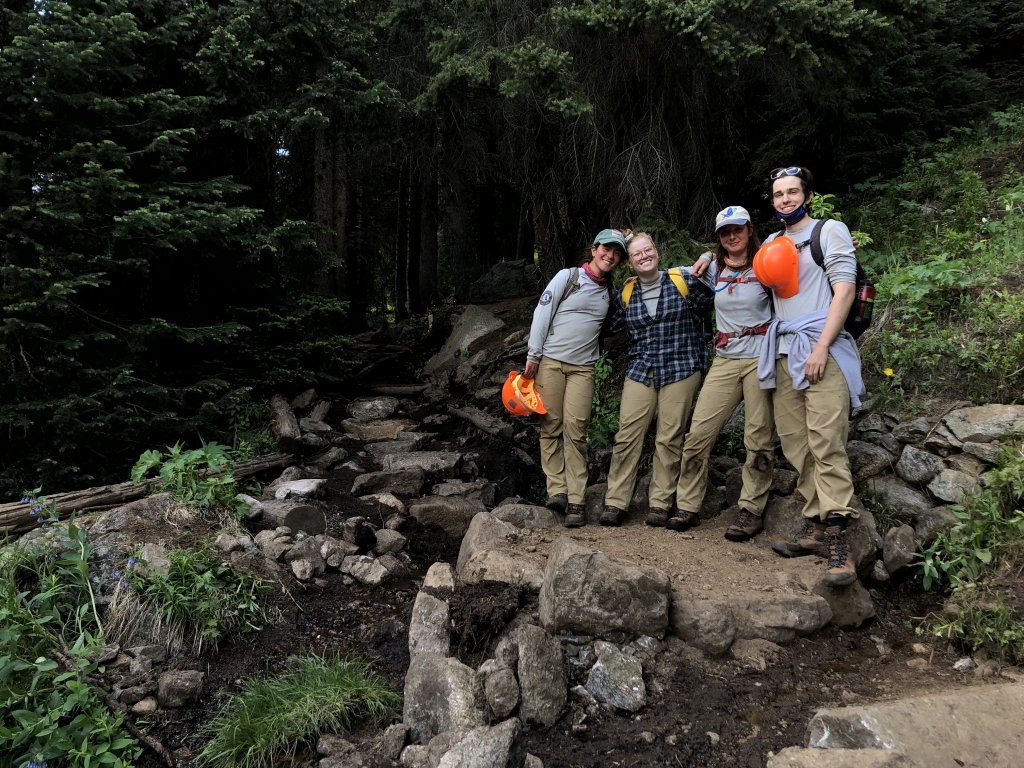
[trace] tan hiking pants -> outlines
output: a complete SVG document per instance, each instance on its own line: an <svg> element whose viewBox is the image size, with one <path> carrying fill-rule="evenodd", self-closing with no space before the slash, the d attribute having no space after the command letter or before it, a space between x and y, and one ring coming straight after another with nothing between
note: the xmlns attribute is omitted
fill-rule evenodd
<svg viewBox="0 0 1024 768"><path fill-rule="evenodd" d="M547 412L540 419L540 439L541 465L545 475L548 496L566 493L570 504L583 504L588 477L587 464L587 430L591 416L595 381L594 366L573 365L542 356L535 382L535 388Z"/></svg>
<svg viewBox="0 0 1024 768"><path fill-rule="evenodd" d="M850 506L854 491L852 477L846 446L849 428L850 397L846 380L834 358L830 355L821 381L803 390L794 390L788 368L788 357L780 358L775 365L777 386L774 396L775 421L784 454L799 473L798 489L807 501L802 511L805 517L823 520L832 513L856 518L859 514Z"/></svg>
<svg viewBox="0 0 1024 768"><path fill-rule="evenodd" d="M649 496L650 507L671 509L679 472L683 441L695 396L703 375L697 372L683 380L656 389L627 378L624 385L620 410L620 420L613 451L605 504L627 511L632 496L645 435L656 412L658 419L652 481Z"/></svg>
<svg viewBox="0 0 1024 768"><path fill-rule="evenodd" d="M747 454L742 473L743 487L738 505L759 516L766 506L773 477L774 460L773 445L774 422L771 392L760 388L757 376L758 358L730 359L716 356L698 397L690 429L684 440L680 477L676 492L676 507L689 512L698 512L707 488L709 457L719 434L740 401L744 400L744 444Z"/></svg>

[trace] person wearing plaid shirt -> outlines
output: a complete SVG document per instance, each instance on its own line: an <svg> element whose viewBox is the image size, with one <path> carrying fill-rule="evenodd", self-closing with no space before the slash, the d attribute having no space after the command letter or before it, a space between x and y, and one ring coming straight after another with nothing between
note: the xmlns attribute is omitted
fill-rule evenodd
<svg viewBox="0 0 1024 768"><path fill-rule="evenodd" d="M653 473L649 496L652 517L659 514L666 520L673 501L680 468L682 444L695 396L708 363L708 351L701 320L693 312L713 310L714 294L705 284L684 270L676 270L675 276L658 269L659 255L651 236L638 232L627 245L628 263L637 276L615 298L610 329L613 333L625 329L629 332L628 365L621 403L619 427L615 440L604 508L600 521L602 525L619 526L632 496L645 434L656 412L658 417Z"/></svg>

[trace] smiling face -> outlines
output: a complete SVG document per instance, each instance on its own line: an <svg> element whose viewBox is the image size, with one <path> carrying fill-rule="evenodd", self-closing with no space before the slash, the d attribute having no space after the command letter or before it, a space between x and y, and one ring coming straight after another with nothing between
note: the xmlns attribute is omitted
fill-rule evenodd
<svg viewBox="0 0 1024 768"><path fill-rule="evenodd" d="M783 214L788 214L810 201L803 190L800 178L795 176L783 176L772 183L772 204L776 211Z"/></svg>
<svg viewBox="0 0 1024 768"><path fill-rule="evenodd" d="M641 279L652 277L658 271L659 255L657 250L650 238L638 234L628 245L628 258L630 266Z"/></svg>
<svg viewBox="0 0 1024 768"><path fill-rule="evenodd" d="M590 264L591 270L599 277L603 277L612 271L620 262L622 258L622 251L621 246L614 244L594 244L591 249L592 257Z"/></svg>
<svg viewBox="0 0 1024 768"><path fill-rule="evenodd" d="M722 226L717 232L719 241L729 256L734 261L745 261L747 256L750 236L749 225L738 225L734 224Z"/></svg>

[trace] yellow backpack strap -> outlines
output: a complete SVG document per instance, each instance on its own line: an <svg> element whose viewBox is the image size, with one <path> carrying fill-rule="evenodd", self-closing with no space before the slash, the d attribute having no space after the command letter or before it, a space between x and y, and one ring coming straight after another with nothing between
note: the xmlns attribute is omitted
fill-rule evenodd
<svg viewBox="0 0 1024 768"><path fill-rule="evenodd" d="M682 273L679 268L672 268L667 270L670 278L683 298L688 298L689 290Z"/></svg>
<svg viewBox="0 0 1024 768"><path fill-rule="evenodd" d="M630 299L637 279L635 276L627 279L623 286L621 296L624 305L627 309L630 301Z"/></svg>

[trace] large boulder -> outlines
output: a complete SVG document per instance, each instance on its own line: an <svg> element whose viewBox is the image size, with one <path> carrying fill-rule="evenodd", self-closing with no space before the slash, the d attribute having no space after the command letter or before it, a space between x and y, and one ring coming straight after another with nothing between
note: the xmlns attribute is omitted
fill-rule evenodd
<svg viewBox="0 0 1024 768"><path fill-rule="evenodd" d="M899 480L892 477L877 477L867 482L867 492L885 507L895 511L900 518L905 521L913 521L918 515L931 509L935 506L929 497L919 491L908 487Z"/></svg>
<svg viewBox="0 0 1024 768"><path fill-rule="evenodd" d="M903 449L900 459L896 466L896 473L902 478L908 482L916 484L922 484L927 483L946 467L941 458L926 451L921 450L911 445L906 445Z"/></svg>
<svg viewBox="0 0 1024 768"><path fill-rule="evenodd" d="M927 546L935 541L939 532L956 525L959 521L955 514L948 508L944 506L938 506L926 512L919 514L914 524L915 537Z"/></svg>
<svg viewBox="0 0 1024 768"><path fill-rule="evenodd" d="M568 680L564 664L564 659L559 640L535 625L523 625L512 631L506 640L518 647L518 675L521 699L520 716L524 721L540 723L550 727L558 720L566 704Z"/></svg>
<svg viewBox="0 0 1024 768"><path fill-rule="evenodd" d="M361 421L382 420L391 416L398 408L399 402L396 398L389 396L380 396L371 398L358 398L347 406L348 414L354 419Z"/></svg>
<svg viewBox="0 0 1024 768"><path fill-rule="evenodd" d="M883 562L887 573L892 574L909 565L914 559L916 547L915 530L908 525L904 524L890 529L884 537L883 554Z"/></svg>
<svg viewBox="0 0 1024 768"><path fill-rule="evenodd" d="M849 441L846 446L854 483L859 484L869 478L892 469L892 460L888 452L877 445L862 441Z"/></svg>
<svg viewBox="0 0 1024 768"><path fill-rule="evenodd" d="M438 768L520 768L525 760L525 745L520 742L522 727L519 718L512 718L492 727L482 727L471 730L453 747L445 753L438 764Z"/></svg>
<svg viewBox="0 0 1024 768"><path fill-rule="evenodd" d="M526 504L504 504L491 510L491 515L497 519L508 523L521 529L555 528L559 525L559 520L555 513L546 507Z"/></svg>
<svg viewBox="0 0 1024 768"><path fill-rule="evenodd" d="M354 419L347 419L342 422L342 426L345 430L361 440L396 440L400 433L414 430L419 425L407 419L393 419L368 421L364 422Z"/></svg>
<svg viewBox="0 0 1024 768"><path fill-rule="evenodd" d="M928 490L937 498L950 503L961 503L964 496L980 492L980 486L976 478L953 469L942 469L932 480L928 485Z"/></svg>
<svg viewBox="0 0 1024 768"><path fill-rule="evenodd" d="M475 584L484 581L494 581L523 587L533 592L539 592L543 585L545 565L542 555L525 554L503 549L484 549L475 551L459 570L460 577L465 584Z"/></svg>
<svg viewBox="0 0 1024 768"><path fill-rule="evenodd" d="M488 713L483 687L474 670L453 658L447 658L440 655L423 653L412 656L405 680L405 693L403 721L409 728L412 741L424 745L434 736L447 731L466 730L487 725Z"/></svg>
<svg viewBox="0 0 1024 768"><path fill-rule="evenodd" d="M880 542L875 526L873 514L865 508L858 498L854 497L851 506L858 511L859 517L850 519L847 530L848 544L859 574L865 575L870 572L876 558L877 549ZM805 503L799 493L789 497L771 497L764 513L764 539L795 541L804 524L802 510Z"/></svg>
<svg viewBox="0 0 1024 768"><path fill-rule="evenodd" d="M536 295L540 287L540 275L537 267L531 260L525 259L498 263L469 287L469 300L475 303L488 304L510 299Z"/></svg>
<svg viewBox="0 0 1024 768"><path fill-rule="evenodd" d="M867 620L875 616L875 608L870 594L858 580L844 587L833 587L827 584L825 580L827 573L825 564L820 560L811 558L799 558L781 563L783 569L778 575L780 583L785 587L796 587L823 598L827 603L832 615L831 623L845 630L858 628Z"/></svg>
<svg viewBox="0 0 1024 768"><path fill-rule="evenodd" d="M419 496L424 483L425 477L423 470L416 468L391 472L387 471L366 473L356 477L351 492L353 496L358 496L378 494L388 494L406 496Z"/></svg>
<svg viewBox="0 0 1024 768"><path fill-rule="evenodd" d="M424 525L436 525L455 538L460 538L465 535L474 517L480 513L486 513L486 507L478 500L454 497L427 497L412 502L409 506L409 514Z"/></svg>
<svg viewBox="0 0 1024 768"><path fill-rule="evenodd" d="M157 693L160 706L164 708L180 708L197 701L202 693L204 677L204 672L192 670L173 670L161 674L157 683Z"/></svg>
<svg viewBox="0 0 1024 768"><path fill-rule="evenodd" d="M382 462L382 466L385 471L401 471L419 467L428 476L439 479L453 477L457 472L463 456L458 453L446 451L421 451L392 454L385 456Z"/></svg>
<svg viewBox="0 0 1024 768"><path fill-rule="evenodd" d="M450 652L449 607L447 602L421 590L417 595L410 618L408 642L410 657L425 653L447 656Z"/></svg>
<svg viewBox="0 0 1024 768"><path fill-rule="evenodd" d="M667 574L655 568L623 562L584 546L569 537L560 537L551 548L540 598L540 617L543 627L552 633L565 632L603 637L614 632L635 636L639 635L662 636L668 627L668 616L670 581Z"/></svg>
<svg viewBox="0 0 1024 768"><path fill-rule="evenodd" d="M486 506L493 506L497 488L496 484L483 479L466 482L458 480L451 480L435 485L432 490L432 495L443 496L458 496L480 501Z"/></svg>
<svg viewBox="0 0 1024 768"><path fill-rule="evenodd" d="M494 331L504 327L505 323L494 315L478 306L472 304L467 306L455 325L452 332L441 350L426 362L424 369L429 376L444 370L454 369L460 361L463 350L467 350L472 342Z"/></svg>
<svg viewBox="0 0 1024 768"><path fill-rule="evenodd" d="M988 443L994 440L1000 440L1008 435L1024 428L1024 405L1012 405L991 404L957 410L946 415L943 420L946 425L960 442Z"/></svg>

